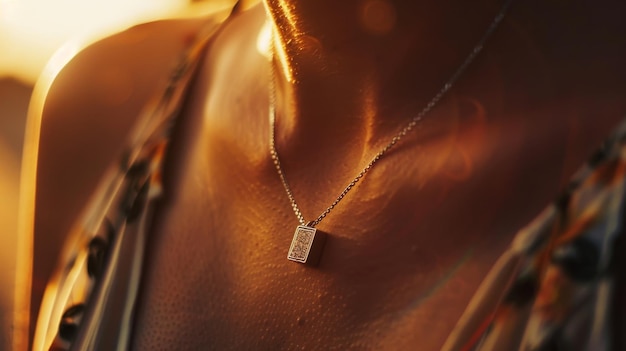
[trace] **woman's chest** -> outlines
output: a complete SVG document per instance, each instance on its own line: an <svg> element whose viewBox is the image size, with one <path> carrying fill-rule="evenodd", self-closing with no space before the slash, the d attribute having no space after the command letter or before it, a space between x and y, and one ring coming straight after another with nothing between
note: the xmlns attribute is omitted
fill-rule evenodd
<svg viewBox="0 0 626 351"><path fill-rule="evenodd" d="M405 148L391 167L380 166L365 179L318 228L329 234L319 265L315 268L290 262L286 258L297 221L269 157L265 137L236 138L241 129L267 130L267 123L249 117L249 123L226 123L207 137L200 108L178 134L168 166L165 201L159 206L150 239L149 254L135 326L135 347L142 349L162 348L269 349L411 349L438 350L451 331L477 287L515 233L551 200L564 176L574 168L562 169L565 162L580 164L585 149L569 157L564 145L568 132L558 120L546 120L545 127L530 137L528 131L506 123L494 127L493 123L461 130L458 138L446 138L444 144L421 145L415 154ZM214 116L236 114L230 106L213 112ZM413 174L421 175L420 181L405 181ZM316 196L315 189L297 194ZM379 185L396 184L381 190ZM388 180L401 173L396 182Z"/></svg>
<svg viewBox="0 0 626 351"><path fill-rule="evenodd" d="M467 196L450 196L448 202L438 203L425 191L421 197L390 191L392 199L385 202L386 210L363 200L370 187L366 185L318 227L329 234L319 264L314 267L288 261L286 257L297 222L278 180L266 181L264 172L256 173L241 167L228 151L206 152L204 147L189 145L185 149L186 156L172 163L177 170L170 176L164 200L158 207L150 236L149 252L135 327L135 346L140 349L151 349L155 347L199 349L208 345L217 349L412 349L419 344L423 350L439 349L452 329L484 276L503 249L509 239L491 240L481 232L495 226L493 213L478 218L475 211L465 215L457 212ZM474 204L476 208L487 211L481 204Z"/></svg>
<svg viewBox="0 0 626 351"><path fill-rule="evenodd" d="M218 349L410 349L422 344L424 350L439 348L457 321L491 262L476 257L481 247L454 247L446 254L442 248L391 245L387 247L364 247L339 236L330 236L318 266L310 267L289 261L285 258L292 234L233 224L179 225L164 224L155 234L161 237L152 245L135 326L135 345L142 349L150 349L158 345L165 345L169 348L202 348L205 344ZM227 216L217 216L221 220L227 220Z"/></svg>

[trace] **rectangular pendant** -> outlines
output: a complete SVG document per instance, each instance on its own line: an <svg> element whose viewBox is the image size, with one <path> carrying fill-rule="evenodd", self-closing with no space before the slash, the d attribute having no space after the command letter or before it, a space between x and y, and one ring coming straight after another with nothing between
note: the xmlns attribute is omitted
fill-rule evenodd
<svg viewBox="0 0 626 351"><path fill-rule="evenodd" d="M297 227L293 237L287 258L292 261L313 265L316 265L319 261L325 240L325 234L312 227L311 227L301 225Z"/></svg>

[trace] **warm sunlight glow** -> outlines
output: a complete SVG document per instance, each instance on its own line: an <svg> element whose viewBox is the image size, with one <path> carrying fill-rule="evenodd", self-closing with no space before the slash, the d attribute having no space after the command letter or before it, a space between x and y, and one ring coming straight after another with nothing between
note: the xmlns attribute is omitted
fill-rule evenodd
<svg viewBox="0 0 626 351"><path fill-rule="evenodd" d="M257 40L256 47L257 45L257 51L261 54L265 56L269 59L271 56L270 50L271 44L270 40L272 40L272 27L270 22L265 22L265 23L258 35Z"/></svg>
<svg viewBox="0 0 626 351"><path fill-rule="evenodd" d="M189 3L185 0L110 0L104 1L86 0L0 0L0 61L0 77L10 75L32 84L54 51L70 38L96 36L138 22L165 16L181 9Z"/></svg>
<svg viewBox="0 0 626 351"><path fill-rule="evenodd" d="M366 31L376 35L383 35L388 33L395 27L396 21L396 16L395 9L389 1L385 0L367 0L362 5L360 15L360 20L363 27Z"/></svg>

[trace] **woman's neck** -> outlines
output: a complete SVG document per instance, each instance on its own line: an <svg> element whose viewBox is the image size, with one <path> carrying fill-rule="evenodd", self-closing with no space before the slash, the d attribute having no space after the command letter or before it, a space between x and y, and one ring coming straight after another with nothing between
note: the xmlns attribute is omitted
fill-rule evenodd
<svg viewBox="0 0 626 351"><path fill-rule="evenodd" d="M371 142L391 136L426 104L436 94L473 48L500 9L500 1L484 0L478 3L452 0L446 1L321 0L313 1L291 0L267 0L264 4L274 23L274 34L277 60L274 78L277 82L277 107L283 136L301 139L307 135L324 135L341 134L348 138Z"/></svg>

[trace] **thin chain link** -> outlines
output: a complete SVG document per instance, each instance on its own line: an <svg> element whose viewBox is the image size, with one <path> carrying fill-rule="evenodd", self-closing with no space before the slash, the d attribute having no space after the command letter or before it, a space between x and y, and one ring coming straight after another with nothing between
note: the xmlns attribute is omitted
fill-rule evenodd
<svg viewBox="0 0 626 351"><path fill-rule="evenodd" d="M300 209L296 202L294 195L288 183L279 158L275 143L275 130L276 112L275 105L276 95L275 80L276 78L274 56L274 39L273 34L270 38L270 44L271 66L269 116L270 126L270 153L281 181L290 201L293 210L300 224L314 227L321 222L352 189L373 167L376 163L406 135L433 109L442 98L454 85L458 79L475 58L482 50L485 43L502 21L513 0L507 0L488 28L469 54L442 87L420 112L413 117L406 126L395 135L391 139L349 183L332 203L315 220L307 222L304 218Z"/></svg>

